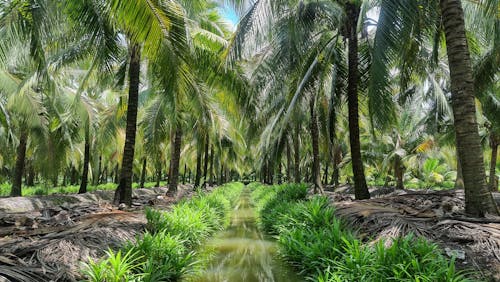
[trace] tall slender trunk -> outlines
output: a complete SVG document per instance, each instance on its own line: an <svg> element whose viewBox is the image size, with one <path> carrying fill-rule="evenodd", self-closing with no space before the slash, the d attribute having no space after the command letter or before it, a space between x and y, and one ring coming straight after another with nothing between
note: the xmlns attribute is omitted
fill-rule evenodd
<svg viewBox="0 0 500 282"><path fill-rule="evenodd" d="M171 161L170 168L171 166L171 179L169 183L169 187L167 195L172 196L174 196L177 191L177 188L179 175L180 155L182 143L182 129L180 125L177 125L176 128L174 142L174 146L172 150Z"/></svg>
<svg viewBox="0 0 500 282"><path fill-rule="evenodd" d="M201 166L202 164L202 150L200 146L197 147L196 164L196 170L194 188L197 189L200 185L202 170Z"/></svg>
<svg viewBox="0 0 500 282"><path fill-rule="evenodd" d="M456 150L456 157L457 169L457 173L455 183L454 189L464 189L464 182L463 178L462 169L460 158L458 154L458 150Z"/></svg>
<svg viewBox="0 0 500 282"><path fill-rule="evenodd" d="M223 176L224 166L221 162L220 166L220 170L219 181L219 185L222 185L223 183Z"/></svg>
<svg viewBox="0 0 500 282"><path fill-rule="evenodd" d="M300 125L297 124L295 130L295 135L293 139L294 143L294 169L295 183L300 183L301 181L300 168L300 141L299 137L300 133Z"/></svg>
<svg viewBox="0 0 500 282"><path fill-rule="evenodd" d="M324 193L321 181L320 171L319 148L319 131L316 111L315 106L315 98L313 95L310 102L310 114L311 122L310 126L312 143L313 155L312 174L312 178L314 186L314 193Z"/></svg>
<svg viewBox="0 0 500 282"><path fill-rule="evenodd" d="M462 172L464 180L465 196L465 210L467 214L474 216L483 216L487 213L494 214L499 214L499 211L487 186L484 166L483 151L481 145L476 118L476 113L474 97L474 83L472 75L472 70L469 51L466 36L464 20L464 15L460 0L440 0L440 6L445 34L451 81L452 103L454 118L457 148L462 167Z"/></svg>
<svg viewBox="0 0 500 282"><path fill-rule="evenodd" d="M22 178L24 171L26 151L27 144L28 134L27 130L23 128L20 133L19 144L17 150L16 162L15 165L13 178L13 182L10 196L15 197L22 196Z"/></svg>
<svg viewBox="0 0 500 282"><path fill-rule="evenodd" d="M182 184L185 184L186 182L187 165L186 163L184 166L183 177L182 177L183 179Z"/></svg>
<svg viewBox="0 0 500 282"><path fill-rule="evenodd" d="M98 168L97 173L94 177L93 175L93 185L98 185L100 184L100 180L102 171L102 155L99 155L98 164Z"/></svg>
<svg viewBox="0 0 500 282"><path fill-rule="evenodd" d="M124 150L122 163L122 167L119 180L119 184L116 190L114 200L114 204L123 203L129 206L132 204L132 180L133 166L135 147L136 129L138 105L139 88L140 80L140 46L136 44L133 44L130 49L129 82L129 87L127 111L126 132Z"/></svg>
<svg viewBox="0 0 500 282"><path fill-rule="evenodd" d="M208 180L208 172L209 154L209 138L208 133L205 140L204 157L203 178L204 176L203 183L203 188L205 188L207 184Z"/></svg>
<svg viewBox="0 0 500 282"><path fill-rule="evenodd" d="M348 104L349 131L351 154L352 167L354 178L354 185L355 197L357 200L370 198L370 196L366 182L361 153L359 126L358 95L358 51L357 30L357 26L360 9L358 5L354 3L346 3L347 25L347 29L349 41L348 60L348 88L347 86Z"/></svg>
<svg viewBox="0 0 500 282"><path fill-rule="evenodd" d="M498 152L498 146L500 142L500 138L495 138L498 137L493 134L495 133L491 133L490 139L491 153L490 168L489 177L489 181L490 189L493 193L498 191L498 180L496 176L496 167Z"/></svg>
<svg viewBox="0 0 500 282"><path fill-rule="evenodd" d="M26 167L27 173L25 181L26 186L34 186L34 179L35 173L34 169L33 162L32 160L27 160L26 163Z"/></svg>
<svg viewBox="0 0 500 282"><path fill-rule="evenodd" d="M156 182L155 187L160 187L161 178L162 174L162 163L161 161L157 161L156 170Z"/></svg>
<svg viewBox="0 0 500 282"><path fill-rule="evenodd" d="M213 167L214 163L214 149L213 145L211 145L210 154L210 160L209 177L209 185L212 186L214 185L214 171Z"/></svg>
<svg viewBox="0 0 500 282"><path fill-rule="evenodd" d="M71 174L70 181L71 185L76 185L76 184L78 181L78 173L74 165L71 165Z"/></svg>
<svg viewBox="0 0 500 282"><path fill-rule="evenodd" d="M268 184L274 184L274 161L272 160L268 160L267 172L268 174Z"/></svg>
<svg viewBox="0 0 500 282"><path fill-rule="evenodd" d="M396 180L396 189L404 189L404 184L403 180L404 172L404 167L402 163L401 158L397 155L396 154L394 161L394 172Z"/></svg>
<svg viewBox="0 0 500 282"><path fill-rule="evenodd" d="M332 184L336 187L338 187L339 183L339 164L341 163L342 159L342 151L340 145L336 144L333 147L334 152L333 153L333 171L331 183Z"/></svg>
<svg viewBox="0 0 500 282"><path fill-rule="evenodd" d="M292 180L292 172L291 168L292 164L290 146L288 140L286 142L286 156L287 160L286 175L286 180L287 182L291 182Z"/></svg>
<svg viewBox="0 0 500 282"><path fill-rule="evenodd" d="M114 170L114 182L115 184L119 184L119 166L117 163Z"/></svg>
<svg viewBox="0 0 500 282"><path fill-rule="evenodd" d="M325 167L324 174L324 178L323 183L327 184L328 183L329 169L329 163L327 160Z"/></svg>
<svg viewBox="0 0 500 282"><path fill-rule="evenodd" d="M90 138L89 125L87 121L85 132L85 139L84 158L83 167L80 186L79 190L79 194L87 193L88 177L90 158Z"/></svg>
<svg viewBox="0 0 500 282"><path fill-rule="evenodd" d="M278 180L277 178L278 184L282 184L282 163L280 159L278 162L278 169L277 174Z"/></svg>
<svg viewBox="0 0 500 282"><path fill-rule="evenodd" d="M69 172L68 173L68 169L67 167L63 173L63 180L62 185L64 188L67 184L67 180Z"/></svg>
<svg viewBox="0 0 500 282"><path fill-rule="evenodd" d="M145 156L143 159L142 171L141 174L140 184L140 188L144 188L145 181L146 175L147 159Z"/></svg>

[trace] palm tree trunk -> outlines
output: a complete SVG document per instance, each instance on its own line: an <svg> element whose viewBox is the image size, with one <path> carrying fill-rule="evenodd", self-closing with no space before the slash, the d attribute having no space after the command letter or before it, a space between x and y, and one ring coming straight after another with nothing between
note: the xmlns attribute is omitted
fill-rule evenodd
<svg viewBox="0 0 500 282"><path fill-rule="evenodd" d="M157 187L161 187L160 186L162 171L162 165L161 161L157 161L156 170L156 182L155 186Z"/></svg>
<svg viewBox="0 0 500 282"><path fill-rule="evenodd" d="M491 132L490 140L491 152L490 168L489 177L489 181L490 189L493 193L498 191L498 180L496 176L496 167L498 152L499 138L494 138L496 137L493 132L492 134Z"/></svg>
<svg viewBox="0 0 500 282"><path fill-rule="evenodd" d="M219 185L222 185L223 183L223 176L224 166L221 162L220 166L220 170L219 181Z"/></svg>
<svg viewBox="0 0 500 282"><path fill-rule="evenodd" d="M462 168L460 158L458 154L458 150L456 150L456 157L457 169L457 173L455 183L454 189L464 189L464 183L463 179Z"/></svg>
<svg viewBox="0 0 500 282"><path fill-rule="evenodd" d="M73 166L75 165L71 165L71 176L70 181L71 185L76 185L76 184L78 181L78 173L75 167Z"/></svg>
<svg viewBox="0 0 500 282"><path fill-rule="evenodd" d="M465 196L465 209L467 214L474 216L483 216L487 213L494 214L499 214L498 209L487 186L484 166L483 151L481 145L476 118L476 113L474 97L474 83L472 75L472 70L465 30L464 16L460 0L440 0L440 6L445 34L451 81L452 105L454 116L457 148L461 163L464 182Z"/></svg>
<svg viewBox="0 0 500 282"><path fill-rule="evenodd" d="M361 154L361 149L359 133L358 91L358 51L357 30L357 26L360 9L357 5L350 2L346 4L346 12L348 20L347 29L349 41L348 60L348 88L347 86L348 104L349 134L350 140L352 168L354 179L354 185L355 197L357 200L370 198L370 196L366 182Z"/></svg>
<svg viewBox="0 0 500 282"><path fill-rule="evenodd" d="M396 154L394 161L394 169L395 177L397 182L396 187L396 189L404 189L404 184L403 180L404 172L404 168L401 161L400 157L397 155Z"/></svg>
<svg viewBox="0 0 500 282"><path fill-rule="evenodd" d="M312 143L313 155L312 175L314 186L314 193L324 193L321 181L320 171L319 148L319 132L316 112L315 107L315 97L311 97L310 106L311 124L310 126Z"/></svg>
<svg viewBox="0 0 500 282"><path fill-rule="evenodd" d="M329 163L327 160L325 167L324 174L324 178L323 183L327 184L328 183L329 169Z"/></svg>
<svg viewBox="0 0 500 282"><path fill-rule="evenodd" d="M202 151L200 147L200 146L197 147L196 166L196 171L194 187L196 189L199 187L201 179L202 170L201 166L202 162Z"/></svg>
<svg viewBox="0 0 500 282"><path fill-rule="evenodd" d="M146 175L147 159L145 156L143 159L143 163L141 175L140 184L140 188L144 188L145 181Z"/></svg>
<svg viewBox="0 0 500 282"><path fill-rule="evenodd" d="M80 186L79 190L79 194L82 194L87 192L88 179L89 166L90 158L90 138L89 127L88 123L86 124L85 137L84 160Z"/></svg>
<svg viewBox="0 0 500 282"><path fill-rule="evenodd" d="M29 186L34 186L35 172L33 162L32 160L28 162L28 173L26 181L26 185Z"/></svg>
<svg viewBox="0 0 500 282"><path fill-rule="evenodd" d="M339 183L339 165L341 161L342 153L342 151L339 145L338 144L334 144L336 145L333 145L333 171L331 183L332 184L336 187L338 187Z"/></svg>
<svg viewBox="0 0 500 282"><path fill-rule="evenodd" d="M174 142L174 146L172 150L171 161L170 168L171 166L171 179L169 183L169 187L167 195L174 196L177 191L178 180L179 176L180 156L181 149L182 143L182 129L180 125L177 125L176 128Z"/></svg>
<svg viewBox="0 0 500 282"><path fill-rule="evenodd" d="M183 177L182 177L183 179L182 184L185 184L186 182L187 165L188 164L185 164L183 173Z"/></svg>
<svg viewBox="0 0 500 282"><path fill-rule="evenodd" d="M291 168L292 164L290 146L288 140L287 140L285 144L286 144L286 151L287 163L286 174L287 178L286 180L287 182L291 182L292 180L292 170L291 172L292 166Z"/></svg>
<svg viewBox="0 0 500 282"><path fill-rule="evenodd" d="M214 163L214 149L213 145L211 145L210 154L210 160L209 177L209 185L212 186L214 185L214 171L213 167Z"/></svg>
<svg viewBox="0 0 500 282"><path fill-rule="evenodd" d="M119 166L117 163L114 170L114 182L115 184L119 184Z"/></svg>
<svg viewBox="0 0 500 282"><path fill-rule="evenodd" d="M93 177L93 185L99 185L100 183L101 174L102 168L102 155L99 155L98 166L97 174Z"/></svg>
<svg viewBox="0 0 500 282"><path fill-rule="evenodd" d="M205 141L204 156L204 169L203 167L204 173L203 173L204 175L203 188L205 188L207 184L208 180L208 172L209 154L209 138L207 134Z"/></svg>
<svg viewBox="0 0 500 282"><path fill-rule="evenodd" d="M24 171L26 151L28 134L26 129L21 129L19 140L19 144L17 150L16 162L15 164L13 182L10 196L15 197L22 196L22 178Z"/></svg>
<svg viewBox="0 0 500 282"><path fill-rule="evenodd" d="M300 183L301 181L300 168L300 142L299 138L300 130L300 125L297 124L295 131L295 135L293 139L294 143L294 169L295 183Z"/></svg>
<svg viewBox="0 0 500 282"><path fill-rule="evenodd" d="M136 129L138 105L139 88L140 80L140 47L136 44L130 47L129 83L129 87L127 111L126 129L126 133L123 157L122 164L122 168L120 173L119 184L116 190L114 200L114 204L123 203L129 206L132 204L132 178L133 166L135 147Z"/></svg>
<svg viewBox="0 0 500 282"><path fill-rule="evenodd" d="M277 178L278 184L282 184L282 163L280 159L278 162L278 169L277 174L278 180Z"/></svg>

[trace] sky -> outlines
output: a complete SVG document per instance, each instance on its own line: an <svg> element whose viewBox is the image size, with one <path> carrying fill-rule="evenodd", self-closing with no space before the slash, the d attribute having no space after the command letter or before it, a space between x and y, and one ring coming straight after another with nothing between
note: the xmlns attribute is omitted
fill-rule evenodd
<svg viewBox="0 0 500 282"><path fill-rule="evenodd" d="M226 5L224 7L220 9L222 16L227 19L228 22L232 24L233 29L235 29L237 24L238 24L239 18L239 17L236 13L233 8Z"/></svg>

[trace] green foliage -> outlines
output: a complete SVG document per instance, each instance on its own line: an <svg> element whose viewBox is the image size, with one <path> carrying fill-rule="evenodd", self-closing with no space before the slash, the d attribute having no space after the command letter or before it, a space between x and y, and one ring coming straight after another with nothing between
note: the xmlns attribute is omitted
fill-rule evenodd
<svg viewBox="0 0 500 282"><path fill-rule="evenodd" d="M254 186L253 197L261 207L260 214L263 228L275 235L280 245L280 254L301 274L310 280L326 282L341 281L468 281L463 273L456 271L453 258L450 262L442 255L436 244L429 242L422 238L415 238L411 235L401 238L397 238L390 242L379 241L373 246L363 244L349 229L342 221L335 217L334 210L329 203L328 198L316 196L305 201L305 195L296 192L304 188L300 186L289 185L286 189L282 186Z"/></svg>
<svg viewBox="0 0 500 282"><path fill-rule="evenodd" d="M64 194L74 194L78 193L79 189L79 185L73 185L57 187L48 187L41 185L30 187L23 187L22 192L23 196L39 196L43 195ZM88 192L96 191L101 190L107 191L116 189L117 184L113 183L104 183L106 184L93 185L89 185L87 188ZM10 195L11 185L13 184L7 183L2 183L0 186L0 196L6 196ZM156 182L146 182L143 188L152 188L156 187ZM133 183L132 188L139 188L139 184ZM160 186L166 186L167 182L160 182Z"/></svg>
<svg viewBox="0 0 500 282"><path fill-rule="evenodd" d="M134 254L138 261L143 261L135 271L141 275L141 281L177 281L181 276L187 272L189 267L192 262L192 252L189 252L185 245L185 241L176 236L171 235L164 230L154 234L148 232L139 240L134 244L130 243L123 248Z"/></svg>
<svg viewBox="0 0 500 282"><path fill-rule="evenodd" d="M195 250L206 238L215 232L227 226L232 205L236 200L243 187L242 183L230 183L216 189L210 193L200 193L192 198L178 203L169 211L163 211L152 209L146 209L147 231L142 237L138 237L135 242L129 242L123 249L127 256L115 258L113 253L108 252L106 258L98 262L88 262L82 273L91 281L108 281L106 277L114 277L110 267L108 267L110 261L117 261L122 260L122 264L128 267L126 273L130 275L126 278L122 277L118 279L130 279L125 281L131 281L136 278L140 281L177 281L184 275L193 270L195 265L199 263ZM112 281L121 281L123 280L108 280Z"/></svg>
<svg viewBox="0 0 500 282"><path fill-rule="evenodd" d="M97 282L107 281L112 282L117 282L136 281L135 279L139 277L138 275L134 274L134 271L142 265L140 262L141 257L134 253L134 249L131 249L123 255L121 250L115 253L112 249L106 252L106 258L98 262L95 262L91 260L87 263L84 263L82 272L87 279L86 281Z"/></svg>
<svg viewBox="0 0 500 282"><path fill-rule="evenodd" d="M331 261L331 264L325 273L320 276L319 281L385 281L389 280L402 281L470 281L463 274L456 271L454 264L454 259L448 261L441 253L436 245L422 238L415 238L410 235L405 237L396 239L387 247L387 243L383 241L378 241L374 247L362 245L357 239L351 242L347 242L343 250L344 255L341 260Z"/></svg>

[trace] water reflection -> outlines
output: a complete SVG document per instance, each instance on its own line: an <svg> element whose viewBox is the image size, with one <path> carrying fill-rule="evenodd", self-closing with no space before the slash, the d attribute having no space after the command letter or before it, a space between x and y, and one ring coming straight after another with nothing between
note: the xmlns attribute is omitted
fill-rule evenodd
<svg viewBox="0 0 500 282"><path fill-rule="evenodd" d="M207 242L207 248L213 248L217 253L203 274L191 281L222 282L289 282L302 281L293 272L288 269L284 263L277 259L277 246L275 242L266 239L256 226L255 212L250 202L250 190L244 189L232 215L230 227L216 236L211 241Z"/></svg>

